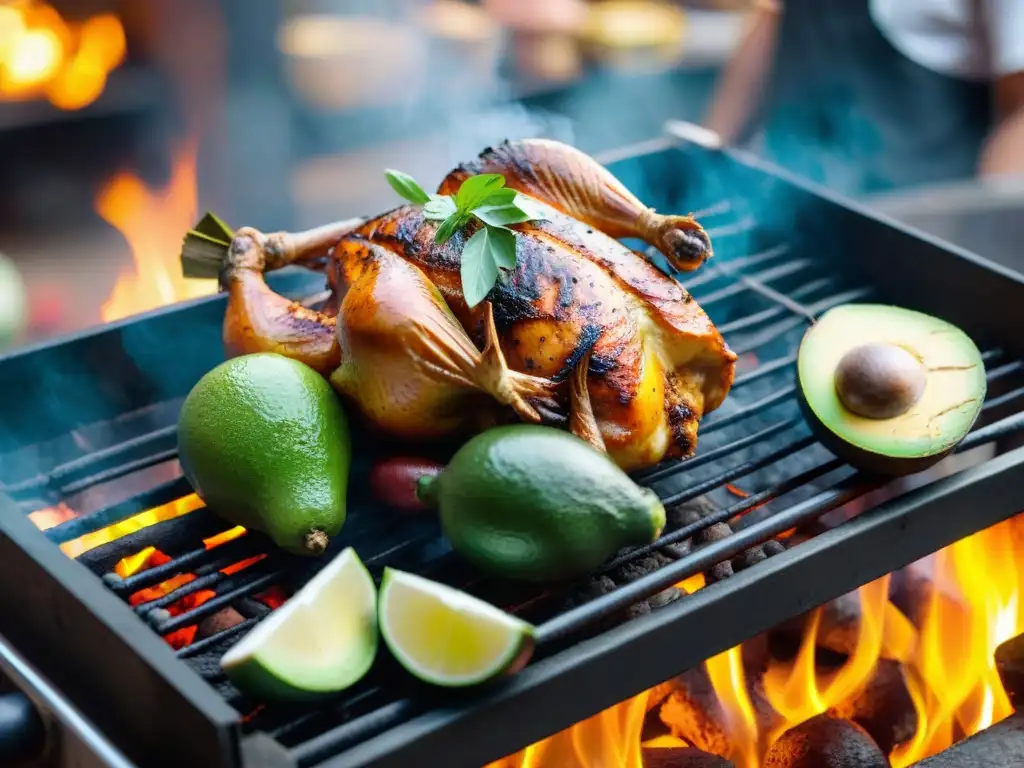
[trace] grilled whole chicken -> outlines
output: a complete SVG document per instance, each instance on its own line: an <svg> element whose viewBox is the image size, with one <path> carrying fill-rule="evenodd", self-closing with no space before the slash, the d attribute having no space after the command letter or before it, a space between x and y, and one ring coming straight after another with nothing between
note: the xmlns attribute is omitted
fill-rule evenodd
<svg viewBox="0 0 1024 768"><path fill-rule="evenodd" d="M501 173L509 187L540 202L546 218L514 226L518 264L475 308L469 308L461 292L460 257L463 246L479 224L472 222L441 246L433 241L438 222L425 220L420 206L404 205L369 221L342 222L302 233L264 234L247 227L236 232L220 279L229 296L223 336L229 355L272 350L302 361L319 371L378 428L403 439L435 439L482 429L513 418L563 426L608 454L624 469L633 470L694 452L699 418L720 405L732 384L736 357L703 311L681 285L614 238L637 237L658 248L677 269L697 269L712 252L707 234L692 217L659 215L645 206L595 160L569 146L549 140L523 140L486 150L477 160L455 169L440 185L439 194L454 194L465 179L477 173ZM325 312L310 310L273 292L264 281L264 272L295 263L322 266L334 295Z"/></svg>

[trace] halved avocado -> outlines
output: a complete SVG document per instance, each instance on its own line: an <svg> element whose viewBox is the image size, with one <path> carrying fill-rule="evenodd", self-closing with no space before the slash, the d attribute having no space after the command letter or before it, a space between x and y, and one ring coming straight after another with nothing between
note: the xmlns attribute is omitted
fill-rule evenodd
<svg viewBox="0 0 1024 768"><path fill-rule="evenodd" d="M797 360L800 399L807 421L827 448L860 470L897 476L921 471L941 460L969 433L979 414L986 395L986 371L978 348L964 332L944 320L904 308L883 305L851 304L830 309L805 333Z"/></svg>

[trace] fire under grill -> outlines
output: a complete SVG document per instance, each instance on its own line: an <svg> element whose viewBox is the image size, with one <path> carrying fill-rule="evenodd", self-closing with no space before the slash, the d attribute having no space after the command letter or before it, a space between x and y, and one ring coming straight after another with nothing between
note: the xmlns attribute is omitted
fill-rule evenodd
<svg viewBox="0 0 1024 768"><path fill-rule="evenodd" d="M369 435L357 435L349 518L336 547L352 545L376 577L386 565L416 572L475 593L537 624L538 650L528 668L506 683L473 693L448 693L416 686L386 658L346 696L316 705L273 706L243 699L220 672L219 657L324 563L284 556L258 534L242 534L201 507L177 468L174 425L184 393L222 357L219 336L224 301L216 296L154 312L0 360L0 580L0 635L13 644L138 765L283 766L406 766L412 763L480 767L669 678L755 635L1024 509L1024 451L1014 441L1024 428L1024 351L1011 329L1022 327L1024 283L1017 275L865 213L747 157L666 138L617 154L611 170L659 210L699 210L716 246L717 261L683 281L741 358L737 378L726 405L703 421L697 457L653 468L636 478L658 491L670 513L666 533L652 545L621 552L588 581L542 589L487 580L456 560L431 519L401 518L373 501L363 481L374 460L395 450ZM810 434L796 407L795 352L807 324L831 306L862 300L890 301L948 318L972 334L984 352L990 393L978 425L958 449L960 471L939 472L928 482L891 482L855 471L828 453ZM296 271L277 277L277 287L295 296L314 295L320 278ZM709 584L690 595L675 586L700 573Z"/></svg>

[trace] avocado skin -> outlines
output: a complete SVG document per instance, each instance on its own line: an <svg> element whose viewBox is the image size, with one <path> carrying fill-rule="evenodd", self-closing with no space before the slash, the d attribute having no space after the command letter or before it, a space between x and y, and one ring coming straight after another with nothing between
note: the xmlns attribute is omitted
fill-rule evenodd
<svg viewBox="0 0 1024 768"><path fill-rule="evenodd" d="M442 528L456 552L482 571L498 576L529 581L554 581L574 578L594 571L621 547L646 544L656 539L665 525L665 510L654 492L637 485L607 457L572 435L553 428L530 425L516 425L490 429L466 443L437 477L421 480L420 497L439 506Z"/></svg>
<svg viewBox="0 0 1024 768"><path fill-rule="evenodd" d="M830 452L857 469L874 474L895 477L905 476L921 472L933 466L953 452L958 444L951 445L944 451L931 455L908 458L894 457L865 450L844 440L819 419L809 405L802 390L798 387L798 402L804 418L814 435Z"/></svg>
<svg viewBox="0 0 1024 768"><path fill-rule="evenodd" d="M230 359L205 374L186 397L179 419L178 438L180 460L184 474L211 511L230 523L266 533L284 550L301 555L320 554L307 548L306 537L311 531L321 531L331 538L339 533L346 518L346 501L351 455L350 436L346 414L334 391L320 375L306 365L274 353L259 353Z"/></svg>

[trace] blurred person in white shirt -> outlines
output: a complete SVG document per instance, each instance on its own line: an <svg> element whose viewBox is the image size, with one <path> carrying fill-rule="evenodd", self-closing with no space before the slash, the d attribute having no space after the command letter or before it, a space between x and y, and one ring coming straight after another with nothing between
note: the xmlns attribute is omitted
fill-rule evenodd
<svg viewBox="0 0 1024 768"><path fill-rule="evenodd" d="M1024 0L757 0L745 35L721 77L704 124L729 144L751 146L781 165L852 195L983 175L1024 174Z"/></svg>

